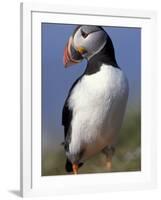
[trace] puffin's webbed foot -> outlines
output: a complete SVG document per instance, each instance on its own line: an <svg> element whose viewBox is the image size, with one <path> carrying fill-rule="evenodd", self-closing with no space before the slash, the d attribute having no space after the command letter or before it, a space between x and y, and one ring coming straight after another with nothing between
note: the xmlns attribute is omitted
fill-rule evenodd
<svg viewBox="0 0 161 200"><path fill-rule="evenodd" d="M102 151L103 155L104 153L106 157L106 167L108 171L112 171L112 156L114 155L115 149L113 146L109 146L105 147Z"/></svg>
<svg viewBox="0 0 161 200"><path fill-rule="evenodd" d="M73 164L72 166L73 172L74 174L78 174L78 165L77 164Z"/></svg>

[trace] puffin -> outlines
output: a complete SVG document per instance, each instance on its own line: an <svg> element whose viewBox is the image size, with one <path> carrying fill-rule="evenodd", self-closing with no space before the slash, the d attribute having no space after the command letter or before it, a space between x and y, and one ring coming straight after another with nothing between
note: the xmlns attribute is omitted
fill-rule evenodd
<svg viewBox="0 0 161 200"><path fill-rule="evenodd" d="M106 165L108 170L111 171L112 167L112 158L114 154L116 144L118 141L119 132L122 124L127 102L129 90L128 81L124 73L117 63L113 44L111 39L105 30L101 26L87 25L78 25L66 44L64 51L63 61L65 68L67 68L72 65L79 63L84 59L88 62L84 72L72 85L65 101L62 113L62 124L64 127L64 142L63 142L66 158L65 169L67 173L78 174L78 170L84 163L84 162L100 152L102 152L106 157Z"/></svg>

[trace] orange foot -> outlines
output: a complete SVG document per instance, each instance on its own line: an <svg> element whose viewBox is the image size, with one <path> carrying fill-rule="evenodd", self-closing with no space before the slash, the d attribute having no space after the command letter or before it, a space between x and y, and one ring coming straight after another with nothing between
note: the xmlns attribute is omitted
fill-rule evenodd
<svg viewBox="0 0 161 200"><path fill-rule="evenodd" d="M78 165L77 164L73 164L72 166L73 172L74 174L78 174Z"/></svg>

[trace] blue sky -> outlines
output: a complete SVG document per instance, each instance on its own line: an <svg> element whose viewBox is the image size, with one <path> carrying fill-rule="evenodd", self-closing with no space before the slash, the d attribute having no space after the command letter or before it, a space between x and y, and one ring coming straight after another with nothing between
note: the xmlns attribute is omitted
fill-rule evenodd
<svg viewBox="0 0 161 200"><path fill-rule="evenodd" d="M53 24L49 23L43 23L42 26L42 128L43 148L51 147L53 144L56 149L63 140L63 128L61 125L61 120L62 110L65 99L72 84L83 72L86 66L86 62L85 60L79 64L73 66L67 69L64 68L63 63L63 56L65 44L67 43L69 37L72 33L76 26L74 25ZM103 27L112 39L115 51L117 63L125 73L128 79L130 91L127 110L133 107L138 110L138 105L140 105L140 98L141 76L141 29L137 28L113 27Z"/></svg>

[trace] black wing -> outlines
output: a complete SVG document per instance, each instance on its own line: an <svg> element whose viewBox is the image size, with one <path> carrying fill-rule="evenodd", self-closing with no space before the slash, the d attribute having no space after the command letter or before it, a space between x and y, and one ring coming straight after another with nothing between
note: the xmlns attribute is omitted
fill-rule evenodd
<svg viewBox="0 0 161 200"><path fill-rule="evenodd" d="M66 151L69 151L69 145L71 138L71 124L73 112L72 108L69 108L68 101L72 92L73 89L78 82L82 77L83 75L77 79L72 86L70 90L67 98L64 105L62 113L62 124L64 127L64 147Z"/></svg>
<svg viewBox="0 0 161 200"><path fill-rule="evenodd" d="M68 103L68 99L70 98L67 98L64 105L62 115L62 124L64 127L64 137L66 138L67 137L67 133L70 127L71 122L72 118L72 110L69 108Z"/></svg>
<svg viewBox="0 0 161 200"><path fill-rule="evenodd" d="M64 127L64 147L66 151L69 151L69 144L71 140L71 125L72 115L72 111L68 106L68 97L67 100L66 100L63 108L62 117L62 124Z"/></svg>

